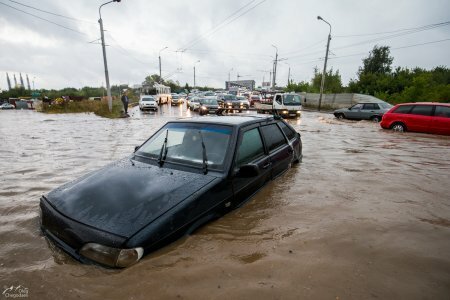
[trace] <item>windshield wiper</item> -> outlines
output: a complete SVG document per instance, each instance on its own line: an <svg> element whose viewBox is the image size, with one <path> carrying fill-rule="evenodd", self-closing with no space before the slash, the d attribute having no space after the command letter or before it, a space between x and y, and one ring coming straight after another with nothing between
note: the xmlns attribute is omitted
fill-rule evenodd
<svg viewBox="0 0 450 300"><path fill-rule="evenodd" d="M165 159L166 159L167 153L167 148L168 132L168 128L166 131L166 135L162 146L161 149L158 159L158 164L159 162L160 168L163 164Z"/></svg>
<svg viewBox="0 0 450 300"><path fill-rule="evenodd" d="M203 159L203 170L204 174L207 174L208 170L207 157L206 152L206 148L204 143L203 136L201 132L201 130L199 130L199 134L201 138L202 149Z"/></svg>

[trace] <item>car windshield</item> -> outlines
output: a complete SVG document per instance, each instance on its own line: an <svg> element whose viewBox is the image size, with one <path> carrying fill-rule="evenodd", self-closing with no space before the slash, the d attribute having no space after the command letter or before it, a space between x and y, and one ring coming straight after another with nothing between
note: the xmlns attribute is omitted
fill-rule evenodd
<svg viewBox="0 0 450 300"><path fill-rule="evenodd" d="M183 123L168 123L162 128L150 139L144 144L139 149L135 154L138 156L146 157L158 161L167 135L167 139L165 147L167 152L164 155L164 161L179 164L202 168L203 164L203 155L202 138L205 145L208 169L223 170L232 132L232 128L228 126L209 124Z"/></svg>
<svg viewBox="0 0 450 300"><path fill-rule="evenodd" d="M299 95L285 95L284 100L284 104L287 105L299 105L301 104L301 100Z"/></svg>
<svg viewBox="0 0 450 300"><path fill-rule="evenodd" d="M237 99L240 100L247 100L247 98L243 96L237 96Z"/></svg>
<svg viewBox="0 0 450 300"><path fill-rule="evenodd" d="M208 105L218 105L218 103L216 99L204 99L200 102L203 104Z"/></svg>
<svg viewBox="0 0 450 300"><path fill-rule="evenodd" d="M180 97L176 95L174 95L173 94L172 99L178 99Z"/></svg>
<svg viewBox="0 0 450 300"><path fill-rule="evenodd" d="M142 98L142 101L154 101L154 98L150 97L146 97L148 98Z"/></svg>
<svg viewBox="0 0 450 300"><path fill-rule="evenodd" d="M236 100L236 96L234 95L224 95L223 98L223 100Z"/></svg>

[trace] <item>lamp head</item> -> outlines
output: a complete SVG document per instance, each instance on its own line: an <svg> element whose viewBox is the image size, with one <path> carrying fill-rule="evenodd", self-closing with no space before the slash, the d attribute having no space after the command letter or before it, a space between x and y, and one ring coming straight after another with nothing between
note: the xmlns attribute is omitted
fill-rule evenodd
<svg viewBox="0 0 450 300"><path fill-rule="evenodd" d="M318 21L319 20L323 20L321 16L317 16Z"/></svg>

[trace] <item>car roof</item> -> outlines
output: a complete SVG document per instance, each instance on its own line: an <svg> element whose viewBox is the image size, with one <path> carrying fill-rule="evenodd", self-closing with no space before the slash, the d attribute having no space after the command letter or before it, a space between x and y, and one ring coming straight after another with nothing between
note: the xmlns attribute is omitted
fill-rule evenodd
<svg viewBox="0 0 450 300"><path fill-rule="evenodd" d="M434 102L411 102L409 103L404 103L398 104L398 106L409 105L437 105L450 106L450 103Z"/></svg>
<svg viewBox="0 0 450 300"><path fill-rule="evenodd" d="M185 123L185 122L192 123L203 123L216 124L233 126L237 126L239 127L255 123L264 122L268 122L274 120L274 116L265 116L255 115L247 116L235 115L229 116L208 116L200 117L189 119L180 119L172 122L176 122Z"/></svg>

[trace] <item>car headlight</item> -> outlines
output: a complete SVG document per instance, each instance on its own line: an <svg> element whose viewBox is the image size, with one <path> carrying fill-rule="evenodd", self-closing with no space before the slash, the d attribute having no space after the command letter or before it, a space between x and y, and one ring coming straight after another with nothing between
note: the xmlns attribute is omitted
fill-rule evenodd
<svg viewBox="0 0 450 300"><path fill-rule="evenodd" d="M203 110L207 110L207 107L205 106L201 106L202 111Z"/></svg>
<svg viewBox="0 0 450 300"><path fill-rule="evenodd" d="M133 248L129 249L122 249L110 247L95 243L87 243L80 249L80 254L98 263L113 267L119 267L124 268L132 265L139 261L143 255L144 251L142 247Z"/></svg>

